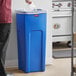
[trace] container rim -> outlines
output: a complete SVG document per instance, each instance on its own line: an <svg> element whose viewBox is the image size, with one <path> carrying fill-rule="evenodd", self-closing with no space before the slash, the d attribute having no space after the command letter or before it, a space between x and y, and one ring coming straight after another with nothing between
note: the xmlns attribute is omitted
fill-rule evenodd
<svg viewBox="0 0 76 76"><path fill-rule="evenodd" d="M32 11L28 11L20 10L16 10L16 13L21 14L35 14L46 13L46 10L40 9L36 9Z"/></svg>

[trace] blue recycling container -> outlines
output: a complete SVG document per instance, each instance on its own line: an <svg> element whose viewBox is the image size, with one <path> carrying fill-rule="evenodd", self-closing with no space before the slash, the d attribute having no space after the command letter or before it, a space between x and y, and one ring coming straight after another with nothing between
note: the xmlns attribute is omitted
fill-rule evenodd
<svg viewBox="0 0 76 76"><path fill-rule="evenodd" d="M16 16L17 30L18 50L18 65L19 69L25 72L26 73L32 72L36 72L45 71L45 58L46 42L46 12L42 10L38 9L39 10L29 12L19 11L17 11Z"/></svg>

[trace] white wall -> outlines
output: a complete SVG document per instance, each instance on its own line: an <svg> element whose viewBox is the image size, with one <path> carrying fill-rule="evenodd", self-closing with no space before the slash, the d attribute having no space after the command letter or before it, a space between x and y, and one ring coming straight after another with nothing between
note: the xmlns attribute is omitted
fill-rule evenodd
<svg viewBox="0 0 76 76"><path fill-rule="evenodd" d="M8 50L7 48L8 52L7 50L6 62L6 66L17 66L17 55L18 57L17 52L17 46L16 33L16 25L15 21L16 23L15 16L15 10L18 9L26 9L27 7L26 2L25 4L25 0L12 0L12 6L13 18L13 22L11 26L12 26L11 29L10 42L9 40ZM46 55L46 62L47 64L51 64L52 62L52 32L51 28L52 24L52 19L51 15L52 17L51 10L51 0L33 0L36 4L38 8L42 8L46 10L47 10L48 13L47 18L48 16L47 25L47 42Z"/></svg>

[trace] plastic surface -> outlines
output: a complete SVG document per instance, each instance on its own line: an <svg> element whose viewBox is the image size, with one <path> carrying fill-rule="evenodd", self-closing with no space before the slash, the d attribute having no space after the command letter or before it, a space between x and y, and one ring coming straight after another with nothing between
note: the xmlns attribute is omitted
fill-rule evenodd
<svg viewBox="0 0 76 76"><path fill-rule="evenodd" d="M17 25L17 32L18 48L18 59L19 69L22 70L27 73L31 72L35 72L44 71L45 69L45 58L46 42L46 13L40 13L36 15L37 14L26 14L22 13L24 14L17 13L16 15Z"/></svg>
<svg viewBox="0 0 76 76"><path fill-rule="evenodd" d="M46 11L41 9L35 9L31 11L26 11L22 10L24 11L16 10L17 14L35 14L46 13Z"/></svg>

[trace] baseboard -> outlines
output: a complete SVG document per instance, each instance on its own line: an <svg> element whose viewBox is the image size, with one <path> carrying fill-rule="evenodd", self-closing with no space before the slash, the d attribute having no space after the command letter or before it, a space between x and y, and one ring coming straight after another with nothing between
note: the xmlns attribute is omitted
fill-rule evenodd
<svg viewBox="0 0 76 76"><path fill-rule="evenodd" d="M14 60L8 60L4 61L7 63L5 63L5 67L8 68L18 67L18 60L16 59ZM52 61L51 63L52 59L51 59L46 61L46 65L52 65Z"/></svg>
<svg viewBox="0 0 76 76"><path fill-rule="evenodd" d="M11 68L12 67L18 67L18 60L17 59L15 60L8 60L4 61L7 63L5 63L5 67Z"/></svg>

